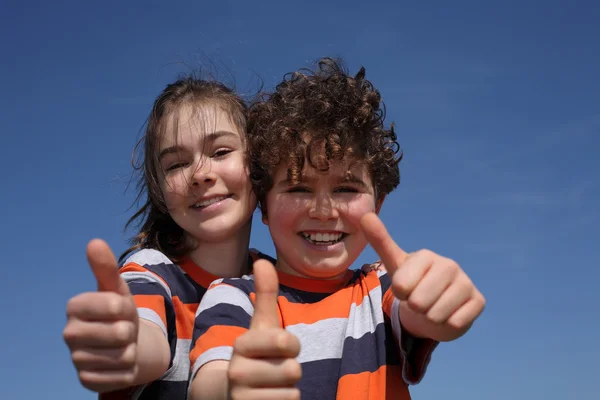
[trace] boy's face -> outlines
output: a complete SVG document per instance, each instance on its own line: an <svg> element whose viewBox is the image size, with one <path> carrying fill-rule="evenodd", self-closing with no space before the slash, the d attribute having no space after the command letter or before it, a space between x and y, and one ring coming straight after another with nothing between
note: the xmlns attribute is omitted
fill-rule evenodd
<svg viewBox="0 0 600 400"><path fill-rule="evenodd" d="M331 164L329 171L324 173L314 169L306 162L300 184L292 184L287 179L287 165L280 165L274 177L274 185L266 197L267 213L263 220L269 227L277 252L278 268L284 272L303 277L323 279L335 279L344 274L366 246L367 241L360 228L360 218L369 211L378 211L371 178L366 167L358 163L353 164L345 163Z"/></svg>

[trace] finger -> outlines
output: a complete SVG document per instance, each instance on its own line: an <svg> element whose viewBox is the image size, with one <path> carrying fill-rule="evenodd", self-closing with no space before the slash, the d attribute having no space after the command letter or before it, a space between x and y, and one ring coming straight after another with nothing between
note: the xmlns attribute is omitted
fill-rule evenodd
<svg viewBox="0 0 600 400"><path fill-rule="evenodd" d="M426 316L431 321L438 324L443 324L448 320L450 316L460 309L470 298L472 294L472 287L468 287L460 282L456 282L449 286L446 290L432 306L427 312Z"/></svg>
<svg viewBox="0 0 600 400"><path fill-rule="evenodd" d="M294 358L272 359L252 359L239 357L231 362L228 372L228 376L231 382L236 385L250 387L284 387L294 385L301 379L302 373L300 364Z"/></svg>
<svg viewBox="0 0 600 400"><path fill-rule="evenodd" d="M130 295L129 289L126 283L120 276L116 259L107 243L99 239L94 239L88 243L87 250L87 256L89 264L97 281L99 291L109 291L125 295Z"/></svg>
<svg viewBox="0 0 600 400"><path fill-rule="evenodd" d="M240 399L249 400L300 400L300 391L296 388L259 388L235 387L230 392L230 400L236 400Z"/></svg>
<svg viewBox="0 0 600 400"><path fill-rule="evenodd" d="M135 367L136 357L136 344L131 344L124 347L118 348L87 348L74 350L71 355L74 364L78 370L91 370L98 371L123 370Z"/></svg>
<svg viewBox="0 0 600 400"><path fill-rule="evenodd" d="M434 265L422 276L417 285L410 293L408 300L409 307L415 311L421 313L426 313L438 300L446 290L450 287L454 280L457 272L455 268L447 267L445 264L438 264ZM405 264L407 271L399 272L399 275L407 276L406 280L412 282L412 277L409 273L414 260L409 259ZM418 254L413 258L419 258ZM427 264L427 259L423 261ZM409 286L408 290L412 289Z"/></svg>
<svg viewBox="0 0 600 400"><path fill-rule="evenodd" d="M485 306L485 301L482 295L477 291L476 294L453 314L447 321L448 325L458 330L468 329L475 320L482 312Z"/></svg>
<svg viewBox="0 0 600 400"><path fill-rule="evenodd" d="M395 296L401 300L406 300L410 298L413 292L420 284L421 279L424 277L433 264L434 256L430 251L422 250L411 254L392 277L392 290Z"/></svg>
<svg viewBox="0 0 600 400"><path fill-rule="evenodd" d="M109 292L90 292L77 295L68 301L67 308L67 317L88 321L104 321L133 320L137 319L137 310L134 302L129 299L115 293Z"/></svg>
<svg viewBox="0 0 600 400"><path fill-rule="evenodd" d="M250 326L250 329L260 329L280 327L278 316L277 300L279 292L279 286L277 274L275 268L269 261L261 259L255 262L253 267L253 271L255 286L255 293L256 297L254 307L254 311Z"/></svg>
<svg viewBox="0 0 600 400"><path fill-rule="evenodd" d="M113 391L115 387L130 387L134 382L136 373L135 369L128 369L126 370L103 371L85 370L79 371L79 378L84 387L96 392L101 393L109 391Z"/></svg>
<svg viewBox="0 0 600 400"><path fill-rule="evenodd" d="M294 335L280 328L269 328L271 329L251 330L237 338L234 347L236 353L249 358L294 358L299 354L300 348L300 343L298 338Z"/></svg>
<svg viewBox="0 0 600 400"><path fill-rule="evenodd" d="M137 334L135 324L130 321L120 321L108 323L82 321L74 319L68 323L63 332L64 340L71 349L82 348L119 348L135 342Z"/></svg>
<svg viewBox="0 0 600 400"><path fill-rule="evenodd" d="M368 213L362 217L360 222L363 231L369 243L377 253L381 260L391 277L398 268L407 259L407 253L398 246L388 233L383 223L375 213Z"/></svg>

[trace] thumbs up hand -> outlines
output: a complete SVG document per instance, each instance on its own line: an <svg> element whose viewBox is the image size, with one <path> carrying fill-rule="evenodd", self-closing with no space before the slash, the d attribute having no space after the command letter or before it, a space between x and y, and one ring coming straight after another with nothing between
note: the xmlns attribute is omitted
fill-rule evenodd
<svg viewBox="0 0 600 400"><path fill-rule="evenodd" d="M133 382L137 373L136 360L137 356L138 316L135 303L126 283L119 275L117 262L109 246L103 241L96 239L89 243L87 249L88 262L96 279L98 287L98 291L80 294L70 299L67 305L67 323L63 332L64 339L70 349L72 360L78 372L80 381L86 388L98 392L110 391L117 387L127 387Z"/></svg>
<svg viewBox="0 0 600 400"><path fill-rule="evenodd" d="M228 368L229 388L229 395L231 399L300 399L300 391L294 386L301 379L301 368L295 357L299 354L300 346L299 340L292 334L281 328L278 318L277 305L277 299L279 292L279 286L277 274L272 264L265 260L259 260L254 263L255 299L254 311L249 330L236 340L231 361Z"/></svg>
<svg viewBox="0 0 600 400"><path fill-rule="evenodd" d="M390 236L381 220L372 212L361 218L361 226L369 242L380 257L392 280L392 290L396 298L400 299L400 314L402 325L415 336L429 338L439 341L451 341L465 334L486 306L484 297L457 263L428 250L422 250L409 254L400 248Z"/></svg>

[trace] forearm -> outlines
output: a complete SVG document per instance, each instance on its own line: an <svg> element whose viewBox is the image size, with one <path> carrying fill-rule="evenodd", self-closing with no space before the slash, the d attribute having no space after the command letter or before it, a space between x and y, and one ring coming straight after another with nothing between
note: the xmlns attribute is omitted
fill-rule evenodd
<svg viewBox="0 0 600 400"><path fill-rule="evenodd" d="M169 366L171 357L170 347L167 339L159 326L147 320L140 319L139 323L138 340L137 345L136 372L132 386L136 386L154 381L161 377L167 370Z"/></svg>
<svg viewBox="0 0 600 400"><path fill-rule="evenodd" d="M229 364L229 361L217 360L208 363L200 368L192 381L190 389L190 400L228 400L228 377L227 373Z"/></svg>
<svg viewBox="0 0 600 400"><path fill-rule="evenodd" d="M447 324L437 324L428 320L425 314L418 313L409 308L406 301L400 301L399 314L401 324L406 331L415 337L420 338L427 338L435 340L439 342L447 342L457 339L465 334L470 327L470 325L461 329L457 329Z"/></svg>

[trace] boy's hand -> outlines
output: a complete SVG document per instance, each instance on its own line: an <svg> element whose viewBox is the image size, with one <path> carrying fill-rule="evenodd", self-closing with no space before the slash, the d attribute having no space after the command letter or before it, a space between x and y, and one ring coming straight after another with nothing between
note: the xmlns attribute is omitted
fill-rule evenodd
<svg viewBox="0 0 600 400"><path fill-rule="evenodd" d="M72 360L78 372L80 381L86 388L98 392L110 391L117 387L127 387L134 381L137 371L136 363L137 353L138 317L135 303L126 283L119 275L117 262L108 245L103 241L96 239L90 242L87 247L88 261L98 283L98 291L80 294L70 299L67 305L67 323L63 332L64 339L70 349Z"/></svg>
<svg viewBox="0 0 600 400"><path fill-rule="evenodd" d="M295 358L299 353L300 345L298 338L281 328L278 320L277 303L279 287L277 274L272 264L265 260L258 260L254 265L254 276L256 297L254 311L249 330L236 340L232 357L228 371L230 399L234 400L241 399L300 399L300 391L294 386L301 379L301 367Z"/></svg>
<svg viewBox="0 0 600 400"><path fill-rule="evenodd" d="M427 250L422 250L408 254L399 247L390 236L381 220L373 213L369 213L361 219L362 228L369 242L380 257L392 280L392 289L395 296L401 300L401 323L408 331L417 336L427 337L439 341L450 341L464 335L484 309L485 301L483 296L456 262Z"/></svg>

